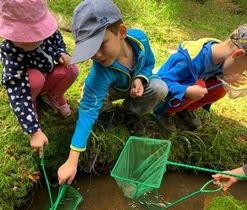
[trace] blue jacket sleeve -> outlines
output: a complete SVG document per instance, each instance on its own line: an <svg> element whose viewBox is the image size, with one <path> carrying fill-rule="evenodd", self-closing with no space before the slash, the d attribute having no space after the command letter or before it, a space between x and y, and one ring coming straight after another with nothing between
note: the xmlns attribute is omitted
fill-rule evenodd
<svg viewBox="0 0 247 210"><path fill-rule="evenodd" d="M104 67L94 63L92 67L88 76L85 81L85 86L83 92L83 97L79 104L79 116L71 143L71 149L80 152L85 150L87 145L87 141L90 134L92 130L93 125L98 116L99 110L101 109L103 100L105 97L110 86L113 82L115 78L114 75L114 71L109 69L105 69Z"/></svg>
<svg viewBox="0 0 247 210"><path fill-rule="evenodd" d="M183 100L184 98L185 93L188 86L194 83L195 79L193 77L190 72L190 67L188 62L185 57L185 56L182 55L177 57L172 55L167 61L160 69L157 74L158 74L163 81L167 84L170 94L171 95L175 98L179 100Z"/></svg>

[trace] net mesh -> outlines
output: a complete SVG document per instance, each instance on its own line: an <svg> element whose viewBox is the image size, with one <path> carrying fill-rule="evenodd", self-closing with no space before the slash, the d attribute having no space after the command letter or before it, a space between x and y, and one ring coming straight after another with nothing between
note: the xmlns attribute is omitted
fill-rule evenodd
<svg viewBox="0 0 247 210"><path fill-rule="evenodd" d="M79 203L83 200L82 196L79 192L69 185L66 185L65 189L64 189L62 193L61 189L59 194L58 192L58 196L55 203L54 204L54 209L61 210L76 210Z"/></svg>
<svg viewBox="0 0 247 210"><path fill-rule="evenodd" d="M241 85L238 85L237 87L230 84L226 82L226 81L219 77L217 77L222 83L225 90L226 91L229 98L233 99L241 97L247 96L247 77L245 76L246 78Z"/></svg>
<svg viewBox="0 0 247 210"><path fill-rule="evenodd" d="M83 199L82 195L79 192L69 185L65 185L67 186L61 186L59 189L58 196L53 198L53 202L54 204L52 206L48 203L45 207L44 209L47 210L74 210L78 209L78 206Z"/></svg>
<svg viewBox="0 0 247 210"><path fill-rule="evenodd" d="M126 143L111 173L111 175L116 181L118 185L122 190L125 196L129 198L137 198L151 192L156 189L160 188L163 176L166 170L166 162L170 151L171 141L136 137L131 136Z"/></svg>
<svg viewBox="0 0 247 210"><path fill-rule="evenodd" d="M158 190L160 187L167 165L171 165L183 167L215 173L219 173L240 178L246 178L247 176L238 175L200 167L179 163L168 161L168 157L172 143L168 140L162 140L130 136L125 145L111 173L111 175L116 181L118 185L122 190L124 194L128 199L129 203L128 208L135 210L147 209L154 210L166 209L178 203L199 193L209 193L221 191L223 184L217 189L206 189L215 180L211 180L204 184L202 188L195 192L189 194L172 202L167 205L160 203L159 200Z"/></svg>

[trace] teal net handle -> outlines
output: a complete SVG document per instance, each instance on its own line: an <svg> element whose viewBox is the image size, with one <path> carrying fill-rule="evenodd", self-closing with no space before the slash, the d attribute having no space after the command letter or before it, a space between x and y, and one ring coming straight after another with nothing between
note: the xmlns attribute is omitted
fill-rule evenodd
<svg viewBox="0 0 247 210"><path fill-rule="evenodd" d="M42 169L45 179L46 185L47 185L48 195L49 193L50 206L53 207L53 202L51 190L49 181L47 175L45 168L44 163L45 150L43 150L43 152L40 165L41 165Z"/></svg>
<svg viewBox="0 0 247 210"><path fill-rule="evenodd" d="M50 204L50 210L56 210L60 202L62 196L67 187L67 184L66 183L59 187L58 196L54 204L53 201L50 185L47 174L45 169L44 158L45 154L45 150L43 150L43 152L40 164L42 168L43 173L45 178L45 181L46 183L49 196Z"/></svg>
<svg viewBox="0 0 247 210"><path fill-rule="evenodd" d="M186 164L179 163L168 161L166 161L166 165L170 165L182 167L204 171L217 174L222 174L226 175L231 176L242 179L247 179L247 176L245 175L234 174L227 172L219 171L211 169L200 167L195 166ZM215 179L210 180L205 184L201 187L201 189L197 191L183 197L171 203L170 203L161 209L166 209L178 203L195 195L199 193L211 193L220 191L223 187L223 183L221 183L220 187L216 189L207 189L205 188L216 180L213 180Z"/></svg>
<svg viewBox="0 0 247 210"><path fill-rule="evenodd" d="M56 200L52 209L56 210L58 207L58 206L60 203L62 196L64 193L68 185L65 183L63 185L59 187L58 196Z"/></svg>
<svg viewBox="0 0 247 210"><path fill-rule="evenodd" d="M166 161L166 165L172 165L181 167L185 167L186 168L199 170L208 172L216 174L222 174L234 177L241 179L247 179L247 175L243 175L228 173L230 172L219 171L211 169L200 167L195 166L186 164L179 163L168 161Z"/></svg>
<svg viewBox="0 0 247 210"><path fill-rule="evenodd" d="M223 183L221 183L220 187L216 189L212 190L206 189L206 187L209 187L207 186L214 182L214 180L209 180L207 183L202 186L200 190L197 191L187 195L171 203L170 203L164 207L160 209L166 209L182 201L184 201L184 200L196 195L199 193L210 193L217 192L221 190L222 190L223 186Z"/></svg>

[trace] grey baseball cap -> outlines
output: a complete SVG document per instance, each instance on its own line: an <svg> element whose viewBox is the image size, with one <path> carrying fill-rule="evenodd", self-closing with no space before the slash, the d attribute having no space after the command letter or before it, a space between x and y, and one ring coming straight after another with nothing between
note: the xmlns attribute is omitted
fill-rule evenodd
<svg viewBox="0 0 247 210"><path fill-rule="evenodd" d="M123 18L121 13L118 7L110 0L84 0L76 7L73 13L72 27L72 31L75 41L76 46L75 46L70 63L72 64L85 61L89 59L94 56L100 47L102 43L105 33L107 26L112 24Z"/></svg>
<svg viewBox="0 0 247 210"><path fill-rule="evenodd" d="M246 24L239 26L238 31L237 33L233 33L230 37L230 38L235 45L241 49L244 49L245 51L246 56L247 54L247 24Z"/></svg>

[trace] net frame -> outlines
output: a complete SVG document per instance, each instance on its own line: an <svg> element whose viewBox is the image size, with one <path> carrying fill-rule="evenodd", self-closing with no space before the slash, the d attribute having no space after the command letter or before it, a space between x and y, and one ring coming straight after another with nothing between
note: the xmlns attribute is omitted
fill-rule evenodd
<svg viewBox="0 0 247 210"><path fill-rule="evenodd" d="M160 188L163 177L166 170L166 164L170 150L171 146L171 142L168 140L164 140L138 137L134 136L130 136L125 145L115 165L110 174L116 181L118 185L123 191L124 195L129 198L138 198Z"/></svg>
<svg viewBox="0 0 247 210"><path fill-rule="evenodd" d="M247 96L247 78L245 75L243 75L246 79L245 84L246 82L246 84L240 85L237 87L234 86L230 84L223 79L218 76L217 78L222 84L224 88L227 93L228 97L231 99L235 99L241 97Z"/></svg>
<svg viewBox="0 0 247 210"><path fill-rule="evenodd" d="M159 197L158 190L160 187L167 165L170 165L188 168L216 174L223 174L241 179L247 179L247 175L232 174L232 173L221 171L185 164L168 161L168 157L171 146L171 141L149 138L145 138L133 136L130 136L125 145L110 175L114 178L126 197L131 201L129 207L135 209L153 209L151 210L160 209L166 209L178 203L199 193L211 193L220 191L223 187L223 183L216 189L205 189L215 180L211 180L204 184L202 188L195 192L191 193L164 206L159 203ZM138 155L142 162L134 161L131 162L132 158L138 159ZM139 174L141 170L143 175L135 177L135 174ZM155 180L155 182L149 182L150 178ZM148 146L143 150L143 145ZM149 170L150 174L144 174ZM160 161L156 162L158 158Z"/></svg>

